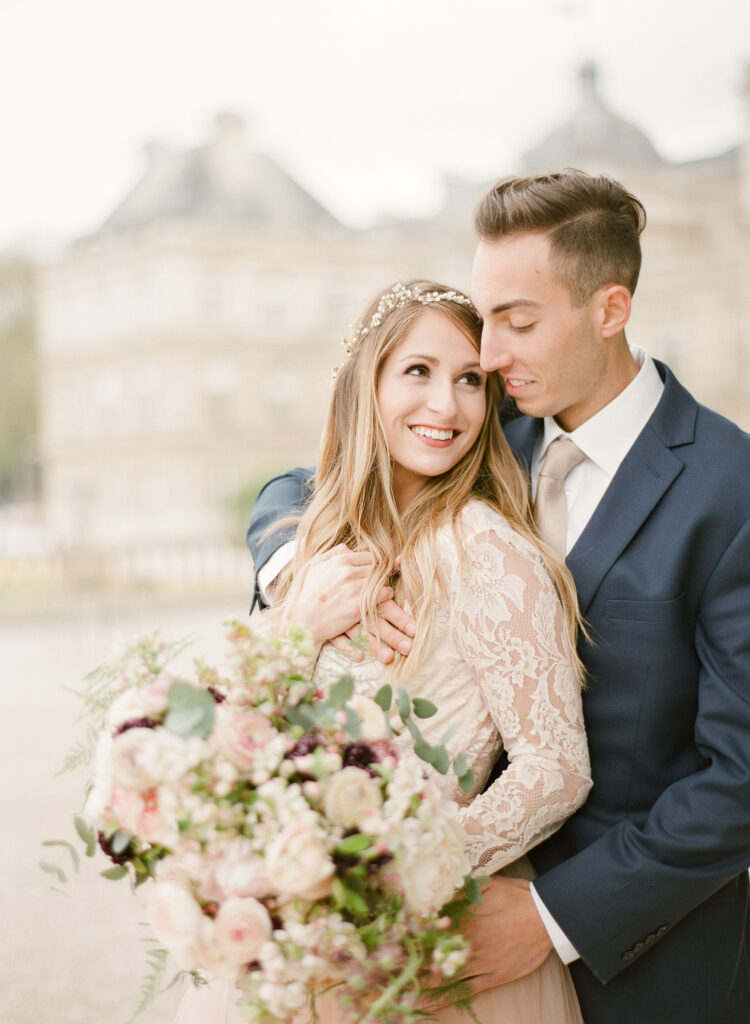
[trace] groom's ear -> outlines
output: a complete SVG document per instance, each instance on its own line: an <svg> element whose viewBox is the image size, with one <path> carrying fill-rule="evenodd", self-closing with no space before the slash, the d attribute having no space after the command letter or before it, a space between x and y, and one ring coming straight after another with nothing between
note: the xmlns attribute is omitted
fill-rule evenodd
<svg viewBox="0 0 750 1024"><path fill-rule="evenodd" d="M623 285L611 285L599 290L592 298L592 314L602 337L611 337L623 331L629 319L631 310L631 292Z"/></svg>

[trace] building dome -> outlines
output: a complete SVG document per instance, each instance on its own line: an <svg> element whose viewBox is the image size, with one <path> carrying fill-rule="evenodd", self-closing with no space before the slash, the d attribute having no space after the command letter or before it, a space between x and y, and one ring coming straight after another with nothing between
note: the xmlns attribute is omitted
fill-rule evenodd
<svg viewBox="0 0 750 1024"><path fill-rule="evenodd" d="M647 135L633 124L617 116L604 105L598 93L598 71L593 62L587 62L580 70L582 101L572 117L552 132L538 145L528 150L523 157L524 168L529 174L567 167L601 170L602 161L607 165L653 167L663 162Z"/></svg>

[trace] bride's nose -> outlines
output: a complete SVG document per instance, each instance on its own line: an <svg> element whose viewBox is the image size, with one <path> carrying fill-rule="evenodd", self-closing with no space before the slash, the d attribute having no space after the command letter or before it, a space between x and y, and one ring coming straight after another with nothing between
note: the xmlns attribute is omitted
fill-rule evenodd
<svg viewBox="0 0 750 1024"><path fill-rule="evenodd" d="M452 381L447 380L443 381L437 380L433 380L431 385L427 403L427 407L433 412L440 415L444 419L448 419L455 415L457 408L456 397Z"/></svg>

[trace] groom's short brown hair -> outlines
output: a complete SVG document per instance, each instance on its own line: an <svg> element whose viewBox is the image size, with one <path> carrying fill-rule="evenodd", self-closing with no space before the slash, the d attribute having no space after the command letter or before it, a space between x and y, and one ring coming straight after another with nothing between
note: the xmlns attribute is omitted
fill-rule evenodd
<svg viewBox="0 0 750 1024"><path fill-rule="evenodd" d="M632 294L635 290L641 265L640 234L647 222L644 206L617 181L605 175L591 176L580 170L566 169L561 172L521 178L512 177L501 180L480 200L474 215L474 228L482 241L491 241L528 232L539 232L549 236L553 263L560 280L566 287L575 306L583 306L597 289L613 284L625 285Z"/></svg>

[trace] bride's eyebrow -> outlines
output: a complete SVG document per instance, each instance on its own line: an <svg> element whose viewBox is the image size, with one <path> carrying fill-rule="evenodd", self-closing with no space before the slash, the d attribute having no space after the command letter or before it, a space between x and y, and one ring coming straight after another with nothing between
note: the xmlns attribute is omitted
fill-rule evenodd
<svg viewBox="0 0 750 1024"><path fill-rule="evenodd" d="M420 361L427 362L438 366L440 361L437 357L416 353L411 353L403 357L401 361L403 363L407 362Z"/></svg>

